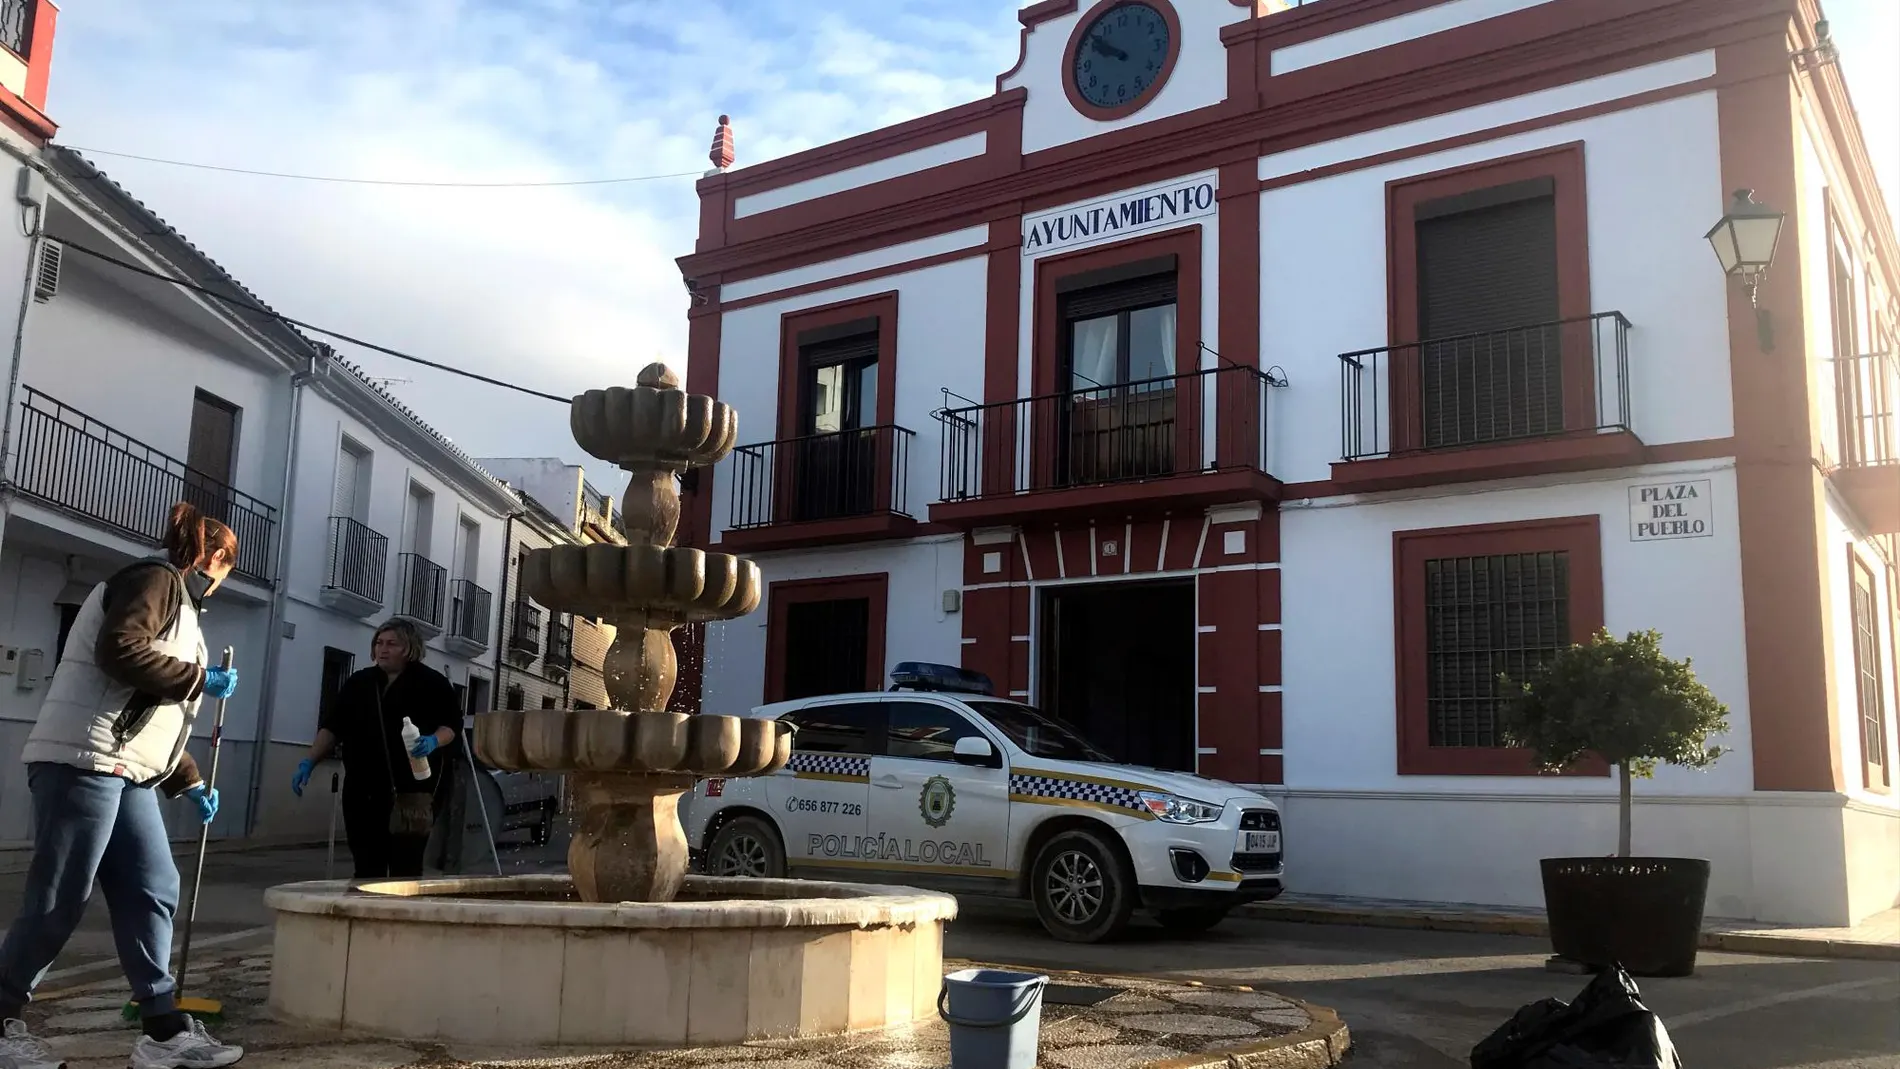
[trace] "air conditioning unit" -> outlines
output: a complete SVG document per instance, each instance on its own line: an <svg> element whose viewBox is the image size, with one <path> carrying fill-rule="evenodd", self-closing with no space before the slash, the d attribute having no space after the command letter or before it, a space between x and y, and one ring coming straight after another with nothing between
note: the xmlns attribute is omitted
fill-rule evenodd
<svg viewBox="0 0 1900 1069"><path fill-rule="evenodd" d="M36 300L43 303L50 300L58 292L63 254L63 246L58 240L48 239L42 244L34 282L34 295Z"/></svg>

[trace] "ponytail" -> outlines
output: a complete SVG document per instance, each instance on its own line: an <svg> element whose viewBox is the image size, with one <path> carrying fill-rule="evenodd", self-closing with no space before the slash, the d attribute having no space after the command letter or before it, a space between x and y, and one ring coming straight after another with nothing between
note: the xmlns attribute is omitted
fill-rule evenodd
<svg viewBox="0 0 1900 1069"><path fill-rule="evenodd" d="M182 501L173 506L162 545L171 563L182 571L205 563L215 554L221 552L230 560L235 561L238 545L234 532L222 522L205 516L199 509L187 502Z"/></svg>

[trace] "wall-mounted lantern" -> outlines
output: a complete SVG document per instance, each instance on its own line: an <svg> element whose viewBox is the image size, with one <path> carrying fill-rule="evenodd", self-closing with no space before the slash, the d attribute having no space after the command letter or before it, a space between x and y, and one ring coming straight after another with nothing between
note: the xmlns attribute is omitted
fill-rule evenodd
<svg viewBox="0 0 1900 1069"><path fill-rule="evenodd" d="M1763 352L1773 352L1772 324L1768 310L1761 308L1758 301L1758 289L1776 252L1785 214L1754 201L1752 190L1736 190L1727 213L1706 235L1725 273L1740 280L1756 312L1759 344Z"/></svg>

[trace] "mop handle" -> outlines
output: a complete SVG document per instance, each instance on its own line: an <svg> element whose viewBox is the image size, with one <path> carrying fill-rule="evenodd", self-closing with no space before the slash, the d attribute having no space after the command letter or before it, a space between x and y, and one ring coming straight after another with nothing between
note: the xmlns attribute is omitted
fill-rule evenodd
<svg viewBox="0 0 1900 1069"><path fill-rule="evenodd" d="M198 854L191 898L187 913L179 967L174 979L175 997L182 996L189 960L193 926L201 888L211 824L205 823L201 829ZM211 738L211 764L206 786L207 793L215 790L221 750L222 729L225 719L227 698L217 699L213 732ZM222 652L221 667L228 671L233 665L234 649L228 645Z"/></svg>

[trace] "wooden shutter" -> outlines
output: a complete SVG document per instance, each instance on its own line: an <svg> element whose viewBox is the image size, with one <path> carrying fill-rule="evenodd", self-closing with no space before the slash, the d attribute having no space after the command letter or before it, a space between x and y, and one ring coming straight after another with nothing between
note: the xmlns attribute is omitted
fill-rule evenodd
<svg viewBox="0 0 1900 1069"><path fill-rule="evenodd" d="M801 345L801 354L807 367L821 367L867 359L875 360L879 354L879 334L874 330L868 333L854 335Z"/></svg>
<svg viewBox="0 0 1900 1069"><path fill-rule="evenodd" d="M1416 210L1420 347L1418 353L1426 447L1460 445L1553 433L1563 428L1562 375L1558 330L1548 326L1560 318L1555 183L1545 177L1420 204Z"/></svg>
<svg viewBox="0 0 1900 1069"><path fill-rule="evenodd" d="M237 413L236 409L200 391L195 394L186 463L192 469L221 483L230 484L234 457Z"/></svg>
<svg viewBox="0 0 1900 1069"><path fill-rule="evenodd" d="M360 519L356 513L358 501L357 488L359 484L362 457L348 444L339 449L333 497L332 516Z"/></svg>
<svg viewBox="0 0 1900 1069"><path fill-rule="evenodd" d="M1065 320L1087 319L1124 310L1174 302L1177 298L1177 284L1175 275L1171 269L1168 273L1139 277L1062 294L1060 298L1060 315Z"/></svg>

